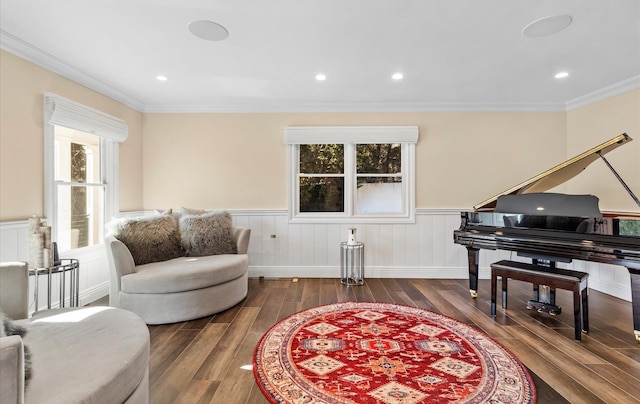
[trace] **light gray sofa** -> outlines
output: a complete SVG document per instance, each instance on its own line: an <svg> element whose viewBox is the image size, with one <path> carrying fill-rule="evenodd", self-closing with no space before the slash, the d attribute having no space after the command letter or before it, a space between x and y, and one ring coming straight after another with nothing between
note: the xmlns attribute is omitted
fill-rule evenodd
<svg viewBox="0 0 640 404"><path fill-rule="evenodd" d="M248 267L249 259L247 253L250 236L250 228L234 227L232 231L238 254L226 254L203 256L183 256L163 261L136 265L131 253L125 244L112 236L107 237L105 242L110 270L110 305L126 309L138 314L147 324L164 324L190 320L217 313L235 305L245 298L248 290Z"/></svg>
<svg viewBox="0 0 640 404"><path fill-rule="evenodd" d="M0 307L13 323L26 329L24 337L17 335L0 337L0 403L6 404L21 403L149 403L149 331L144 322L134 313L111 307L98 306L70 309L57 309L41 311L28 320L28 269L26 263L3 263L0 267ZM25 384L24 378L25 366L24 346L31 352L31 379Z"/></svg>

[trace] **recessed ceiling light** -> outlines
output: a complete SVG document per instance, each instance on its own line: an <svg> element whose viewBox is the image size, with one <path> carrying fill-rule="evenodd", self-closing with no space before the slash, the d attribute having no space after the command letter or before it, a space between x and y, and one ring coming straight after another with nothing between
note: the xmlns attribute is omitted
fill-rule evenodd
<svg viewBox="0 0 640 404"><path fill-rule="evenodd" d="M326 80L326 75L325 75L321 73L320 73L316 75L315 78L318 81L322 81Z"/></svg>
<svg viewBox="0 0 640 404"><path fill-rule="evenodd" d="M569 76L569 73L565 71L561 72L558 72L555 76L556 79L560 79L565 78Z"/></svg>
<svg viewBox="0 0 640 404"><path fill-rule="evenodd" d="M201 20L191 22L188 26L189 31L195 36L201 39L211 41L219 41L223 40L227 38L229 34L227 29L221 25L212 21Z"/></svg>
<svg viewBox="0 0 640 404"><path fill-rule="evenodd" d="M162 75L158 75L157 77L156 75L156 79L159 81L167 81L168 79L167 77Z"/></svg>
<svg viewBox="0 0 640 404"><path fill-rule="evenodd" d="M533 21L525 26L522 31L522 34L529 37L540 37L550 35L561 31L570 25L572 21L572 17L568 15L557 15L553 16L548 16Z"/></svg>
<svg viewBox="0 0 640 404"><path fill-rule="evenodd" d="M399 72L397 72L393 74L392 77L393 80L402 80L404 76L403 73Z"/></svg>

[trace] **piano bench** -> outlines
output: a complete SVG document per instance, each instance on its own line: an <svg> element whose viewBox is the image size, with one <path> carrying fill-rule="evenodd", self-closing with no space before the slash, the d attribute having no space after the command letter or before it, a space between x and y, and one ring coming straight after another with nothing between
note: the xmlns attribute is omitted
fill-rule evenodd
<svg viewBox="0 0 640 404"><path fill-rule="evenodd" d="M491 315L496 316L497 277L502 277L502 308L507 309L507 278L533 283L535 285L546 285L553 289L557 288L573 291L574 318L575 328L575 340L581 341L581 331L588 332L589 327L588 318L588 273L581 272L558 268L553 268L527 263L505 260L491 264Z"/></svg>

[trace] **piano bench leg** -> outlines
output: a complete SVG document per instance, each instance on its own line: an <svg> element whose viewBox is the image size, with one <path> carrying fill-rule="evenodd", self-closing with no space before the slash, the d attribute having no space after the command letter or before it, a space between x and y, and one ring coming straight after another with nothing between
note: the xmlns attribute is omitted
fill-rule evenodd
<svg viewBox="0 0 640 404"><path fill-rule="evenodd" d="M589 327L588 304L588 290L586 287L581 290L582 317L582 328L583 332L588 333L589 331Z"/></svg>
<svg viewBox="0 0 640 404"><path fill-rule="evenodd" d="M497 277L494 271L492 271L491 280L491 316L495 316L496 314L496 306L497 284Z"/></svg>
<svg viewBox="0 0 640 404"><path fill-rule="evenodd" d="M582 328L581 319L581 294L577 285L573 290L574 319L575 336L575 340L581 341Z"/></svg>
<svg viewBox="0 0 640 404"><path fill-rule="evenodd" d="M502 308L506 310L507 308L507 295L508 277L503 275L502 280Z"/></svg>

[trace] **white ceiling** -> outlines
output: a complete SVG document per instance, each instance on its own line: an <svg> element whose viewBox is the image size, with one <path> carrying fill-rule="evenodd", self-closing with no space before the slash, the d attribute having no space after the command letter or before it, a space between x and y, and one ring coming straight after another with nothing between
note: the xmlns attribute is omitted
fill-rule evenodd
<svg viewBox="0 0 640 404"><path fill-rule="evenodd" d="M640 87L640 0L230 0L226 1L188 0L1 0L0 5L1 46L5 49L142 111L318 111L489 110L563 110L596 97ZM521 30L534 19L557 14L570 14L573 24L557 34L535 38L523 36ZM190 34L186 25L195 20L212 20L228 28L229 38L218 42L205 41ZM390 78L395 71L403 71L405 78L398 83ZM561 81L553 77L561 69L571 74ZM320 83L313 78L321 71L328 79ZM169 78L165 83L154 79L159 73Z"/></svg>

